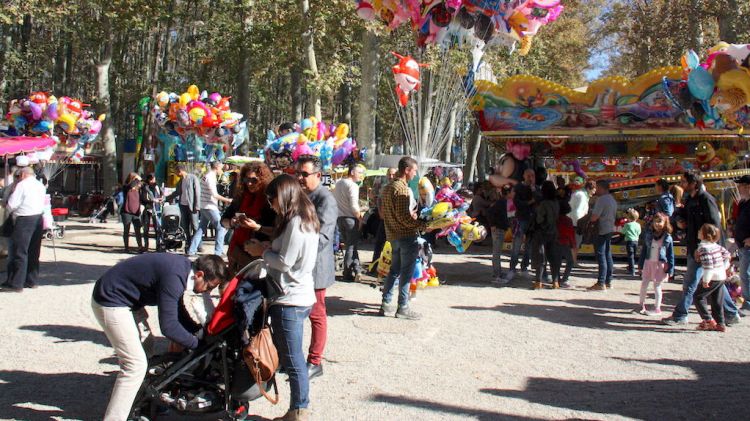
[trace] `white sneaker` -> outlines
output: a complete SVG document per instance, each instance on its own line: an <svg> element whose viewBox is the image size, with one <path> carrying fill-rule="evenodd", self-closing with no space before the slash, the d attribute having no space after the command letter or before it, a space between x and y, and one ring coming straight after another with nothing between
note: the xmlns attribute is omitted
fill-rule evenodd
<svg viewBox="0 0 750 421"><path fill-rule="evenodd" d="M511 281L507 279L502 277L496 277L496 278L491 281L491 282L493 285L502 286L506 285Z"/></svg>

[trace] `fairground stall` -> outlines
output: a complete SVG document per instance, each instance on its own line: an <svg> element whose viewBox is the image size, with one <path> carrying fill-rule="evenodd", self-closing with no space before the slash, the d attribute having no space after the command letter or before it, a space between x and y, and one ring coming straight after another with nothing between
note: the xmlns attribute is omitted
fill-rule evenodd
<svg viewBox="0 0 750 421"><path fill-rule="evenodd" d="M656 197L654 182L662 177L673 184L678 183L681 172L695 168L702 169L708 191L715 196L722 212L725 228L737 196L733 180L747 173L748 137L742 133L749 124L750 74L746 66L748 49L739 57L733 57L734 46L722 43L712 50L703 64L695 53L689 52L683 57L682 66L656 69L631 81L621 77L611 77L595 81L585 88L571 89L534 76L514 76L497 84L478 80L471 105L485 138L497 147L506 150L517 144L526 144L534 167L545 167L549 176L561 175L570 182L577 175L585 179L613 179L612 190L622 212L631 206L643 212ZM614 243L613 254L625 255L625 245ZM592 245L584 245L582 253L593 253ZM676 255L685 255L685 247L677 246Z"/></svg>

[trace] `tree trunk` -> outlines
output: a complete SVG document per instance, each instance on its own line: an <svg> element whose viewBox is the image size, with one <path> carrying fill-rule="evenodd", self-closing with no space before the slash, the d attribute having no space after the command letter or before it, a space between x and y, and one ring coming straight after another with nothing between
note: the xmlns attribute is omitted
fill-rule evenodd
<svg viewBox="0 0 750 421"><path fill-rule="evenodd" d="M313 24L314 24L310 15L310 7L309 0L300 0L300 4L302 15L302 20L306 26L302 34L305 56L307 60L308 70L313 83L307 83L309 107L318 121L322 121L322 115L320 93L318 84L319 80L319 74L314 46Z"/></svg>
<svg viewBox="0 0 750 421"><path fill-rule="evenodd" d="M298 65L294 65L290 71L290 85L292 114L294 117L295 121L301 121L303 118L303 103L302 80L302 68Z"/></svg>
<svg viewBox="0 0 750 421"><path fill-rule="evenodd" d="M457 106L453 106L450 113L449 128L448 127L449 134L448 139L446 143L443 156L443 160L446 162L451 162L451 154L453 146L453 141L455 136L456 128Z"/></svg>
<svg viewBox="0 0 750 421"><path fill-rule="evenodd" d="M479 141L479 152L477 158L477 171L476 177L479 182L484 181L486 177L487 171L488 150L487 143Z"/></svg>
<svg viewBox="0 0 750 421"><path fill-rule="evenodd" d="M738 39L737 26L737 22L739 6L737 0L727 0L727 7L722 8L723 13L718 16L718 22L720 37L721 40L729 43L737 43Z"/></svg>
<svg viewBox="0 0 750 421"><path fill-rule="evenodd" d="M690 4L692 13L689 14L688 24L690 39L690 45L693 50L700 53L702 50L704 38L703 27L701 20L702 14L700 11L702 8L702 0L690 0Z"/></svg>
<svg viewBox="0 0 750 421"><path fill-rule="evenodd" d="M430 69L422 70L422 79L423 83L421 88L422 98L422 103L421 116L417 117L421 119L421 129L420 138L416 140L419 144L418 148L419 152L418 162L422 158L436 158L440 151L430 151L426 150L432 130L432 117L434 105L433 97L434 83L434 72Z"/></svg>
<svg viewBox="0 0 750 421"><path fill-rule="evenodd" d="M469 145L468 154L464 170L465 179L467 183L473 181L475 176L477 160L481 144L481 132L477 124L473 124L472 131L469 137Z"/></svg>
<svg viewBox="0 0 750 421"><path fill-rule="evenodd" d="M96 64L97 82L97 92L98 112L106 114L106 118L103 124L102 133L102 140L104 144L104 154L102 166L104 187L105 192L112 192L118 183L117 164L116 141L113 127L114 121L111 111L109 78L114 40L110 25L109 19L104 18L102 25L107 38L103 40L103 45L99 60Z"/></svg>
<svg viewBox="0 0 750 421"><path fill-rule="evenodd" d="M6 69L6 53L10 50L12 38L11 37L9 25L2 25L0 28L0 116L4 116L6 111L5 108L7 101L5 97L5 93L7 84L7 76L8 72Z"/></svg>
<svg viewBox="0 0 750 421"><path fill-rule="evenodd" d="M359 98L357 122L357 137L359 145L369 147L368 161L366 165L370 166L374 165L375 154L377 150L376 139L376 119L378 99L378 89L380 72L378 68L380 59L379 50L380 41L377 35L371 31L367 30L363 32L361 59L361 85L359 94Z"/></svg>

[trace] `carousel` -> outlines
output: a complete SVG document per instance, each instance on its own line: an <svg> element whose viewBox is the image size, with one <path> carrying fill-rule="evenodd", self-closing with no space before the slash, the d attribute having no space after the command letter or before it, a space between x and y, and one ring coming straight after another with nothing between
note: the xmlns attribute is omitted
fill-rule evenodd
<svg viewBox="0 0 750 421"><path fill-rule="evenodd" d="M662 177L672 184L679 184L680 174L689 169L701 169L707 190L715 196L722 212L724 229L729 221L738 196L733 180L749 173L748 164L748 136L743 133L750 124L750 70L747 66L748 57L733 57L730 45L722 43L711 49L704 63L691 51L683 57L681 66L658 68L631 81L621 77L610 77L595 81L585 88L571 89L534 76L513 76L497 84L487 81L478 81L470 105L486 140L503 151L510 151L513 145L526 144L532 167L544 167L552 178L560 175L570 182L577 176L594 180L604 178L612 180L612 191L622 212L631 207L645 211L656 198L655 182ZM626 255L624 244L613 243L613 255ZM583 245L581 253L593 253L592 245ZM685 248L677 244L675 255L685 255Z"/></svg>

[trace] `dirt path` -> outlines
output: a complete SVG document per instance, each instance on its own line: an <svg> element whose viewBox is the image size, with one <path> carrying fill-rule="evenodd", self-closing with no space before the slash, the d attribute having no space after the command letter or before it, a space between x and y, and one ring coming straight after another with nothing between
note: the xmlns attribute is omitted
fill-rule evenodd
<svg viewBox="0 0 750 421"><path fill-rule="evenodd" d="M618 273L614 291L586 292L595 268L590 263L575 271L574 289L531 291L527 280L517 280L507 288L489 287L490 261L484 254L490 249L477 247L469 251L481 254L436 254L437 267L444 286L419 291L414 307L425 316L420 322L378 317L379 292L367 285L338 283L328 290L329 338L324 361L325 374L311 382L311 406L314 420L431 420L652 419L743 419L750 406L744 396L750 376L750 322L745 322L723 334L695 332L698 315L691 314L691 325L685 330L659 325L658 319L633 314L640 282ZM18 294L0 294L0 334L0 419L26 420L101 419L118 368L111 349L89 310L92 284L109 266L124 258L118 224L101 226L69 222L66 238L56 245L57 262L53 261L51 242L44 243L41 287ZM267 418L283 415L288 405L288 385L281 379L282 400L276 407L262 401L253 402L252 411ZM671 305L679 298L679 284L666 285L665 302Z"/></svg>

